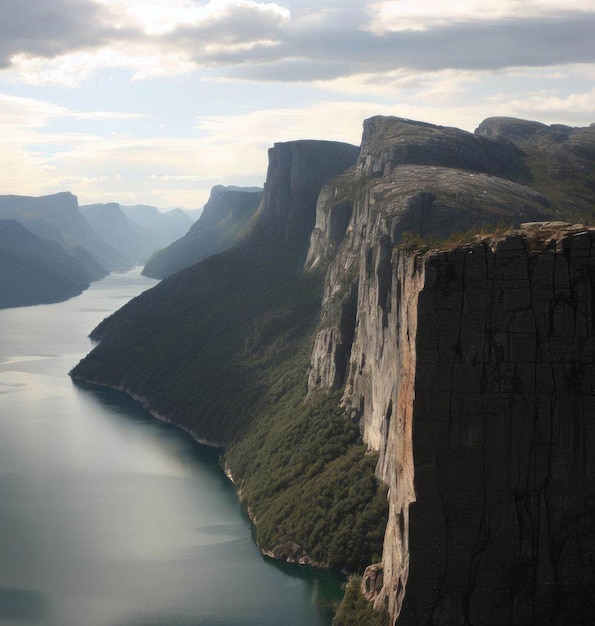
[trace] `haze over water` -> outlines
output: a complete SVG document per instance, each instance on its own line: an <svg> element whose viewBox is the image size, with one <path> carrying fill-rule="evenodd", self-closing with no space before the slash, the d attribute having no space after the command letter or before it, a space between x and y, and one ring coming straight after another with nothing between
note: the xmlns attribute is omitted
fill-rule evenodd
<svg viewBox="0 0 595 626"><path fill-rule="evenodd" d="M108 391L91 391L75 386L66 374L92 347L87 335L99 321L155 282L132 272L107 277L78 297L60 304L0 311L0 626L321 626L331 624L331 614L315 606L319 596L337 598L340 581L335 575L279 564L262 558L251 536L252 529L213 454L176 429L157 422L124 395Z"/></svg>

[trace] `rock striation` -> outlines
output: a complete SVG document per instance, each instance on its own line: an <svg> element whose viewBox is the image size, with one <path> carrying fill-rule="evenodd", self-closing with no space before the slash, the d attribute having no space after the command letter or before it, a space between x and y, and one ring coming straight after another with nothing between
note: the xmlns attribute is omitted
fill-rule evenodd
<svg viewBox="0 0 595 626"><path fill-rule="evenodd" d="M309 240L315 220L317 199L321 188L329 179L329 174L333 172L332 177L340 174L351 166L358 157L359 147L339 142L310 140L302 140L275 144L268 152L269 163L264 190L263 201L259 211L259 227L267 234L280 237L287 243L301 245Z"/></svg>
<svg viewBox="0 0 595 626"><path fill-rule="evenodd" d="M543 130L540 124L512 124L516 131L492 138L485 123L479 136L396 118L373 118L364 124L364 137L357 166L322 189L306 268L311 272L326 271L322 314L312 350L309 385L311 395L322 389L343 388L342 403L349 417L359 423L368 446L379 452L377 474L389 486L389 513L382 562L367 569L362 589L378 610L387 610L392 624L573 624L595 582L595 475L592 439L595 362L594 343L595 231L552 221L581 197L582 188L564 201L518 182L539 178L550 144L529 153L524 148L527 136ZM558 167L579 175L582 165L571 150L557 153ZM546 127L546 133L582 133ZM521 222L536 221L520 229Z"/></svg>

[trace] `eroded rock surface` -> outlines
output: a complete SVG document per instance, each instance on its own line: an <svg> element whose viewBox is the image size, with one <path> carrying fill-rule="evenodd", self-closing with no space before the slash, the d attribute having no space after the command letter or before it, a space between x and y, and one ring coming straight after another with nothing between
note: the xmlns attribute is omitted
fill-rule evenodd
<svg viewBox="0 0 595 626"><path fill-rule="evenodd" d="M541 157L549 150L527 152L521 144L542 127L530 122L516 138L473 137L459 131L390 118L375 118L365 123L361 153L356 168L326 186L321 195L306 269L327 272L322 317L312 350L309 390L344 387L343 403L350 419L359 421L366 443L380 453L377 474L388 484L390 509L382 561L367 570L361 590L380 609L386 609L394 624L570 624L595 582L595 489L593 436L595 400L594 231L552 221L581 196L582 188L562 202L519 182L543 174ZM558 151L559 168L578 173L575 157ZM473 225L500 233L492 238L469 231ZM416 235L414 246L402 241L407 230ZM338 206L351 215L346 228ZM530 221L540 222L519 230L509 229ZM575 134L577 129L548 131ZM335 234L346 230L341 242Z"/></svg>

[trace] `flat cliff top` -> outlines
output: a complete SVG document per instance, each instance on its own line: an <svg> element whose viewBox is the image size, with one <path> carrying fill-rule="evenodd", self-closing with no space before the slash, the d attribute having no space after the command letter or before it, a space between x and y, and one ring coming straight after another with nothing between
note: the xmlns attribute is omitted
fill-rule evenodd
<svg viewBox="0 0 595 626"><path fill-rule="evenodd" d="M443 241L410 237L406 238L399 244L399 248L421 253L425 256L431 256L439 253L457 250L472 250L477 247L489 247L492 251L508 250L516 250L520 253L561 252L571 247L581 247L590 248L591 242L595 241L595 227L558 221L537 221L524 223L518 228L494 228L491 232L486 228L478 232L472 229L467 232L455 233Z"/></svg>

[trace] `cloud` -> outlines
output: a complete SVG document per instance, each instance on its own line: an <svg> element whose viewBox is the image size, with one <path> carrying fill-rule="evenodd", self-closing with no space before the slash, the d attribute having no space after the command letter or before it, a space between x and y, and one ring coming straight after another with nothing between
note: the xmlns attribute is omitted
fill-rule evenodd
<svg viewBox="0 0 595 626"><path fill-rule="evenodd" d="M0 0L0 68L11 66L12 57L19 55L35 57L52 58L79 50L95 49L109 44L115 40L130 36L130 32L117 30L108 23L109 14L99 5L89 0L53 0L49 2L38 0L28 0L24 2L14 2L14 0Z"/></svg>
<svg viewBox="0 0 595 626"><path fill-rule="evenodd" d="M239 54L232 50L221 53L216 61L228 65L227 73L238 78L287 82L351 76L361 73L382 73L402 68L423 71L437 71L443 69L488 70L526 66L542 66L595 62L595 47L592 42L592 34L595 30L595 13L569 15L562 18L535 18L443 25L424 31L389 32L380 36L366 30L358 30L347 33L332 30L332 24L320 24L318 28L304 31L297 27L288 26L282 43L273 48L264 48Z"/></svg>
<svg viewBox="0 0 595 626"><path fill-rule="evenodd" d="M586 0L568 0L562 9L558 0L506 0L488 7L477 0L465 0L452 4L428 0L405 0L362 3L327 1L316 6L291 0L283 0L279 3L250 0L212 0L200 3L190 0L56 0L51 3L33 0L22 3L0 0L0 14L13 12L8 24L0 20L0 67L11 65L21 80L44 84L59 83L73 86L108 68L129 69L137 80L204 71L221 78L288 83L321 80L330 81L360 74L379 75L403 69L431 72L447 69L464 70L494 70L506 68L595 62L592 34L595 30L595 12Z"/></svg>
<svg viewBox="0 0 595 626"><path fill-rule="evenodd" d="M487 3L481 0L459 0L455 3L446 3L439 0L382 0L371 4L367 9L371 19L365 28L378 34L410 30L419 31L459 22L472 23L487 21L533 18L537 16L558 18L566 14L580 12L593 13L593 5L591 0L565 0L564 5L558 0L500 0L496 3Z"/></svg>

